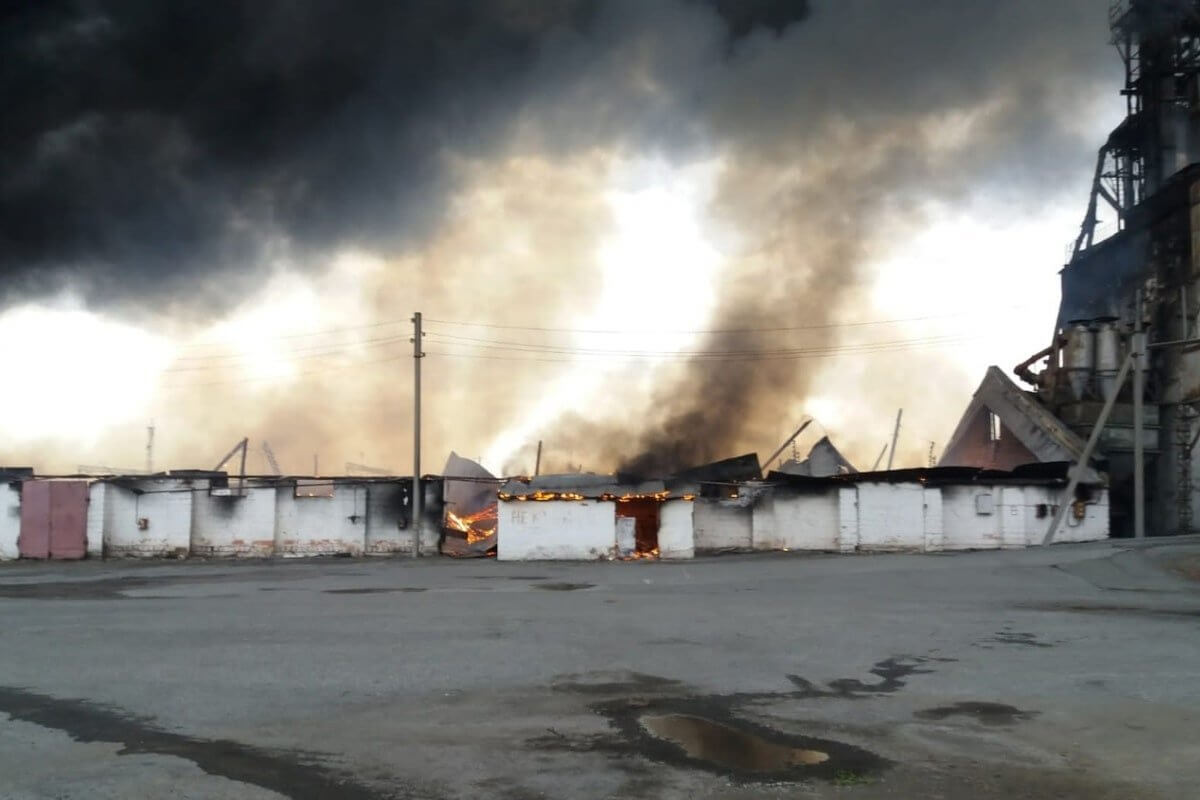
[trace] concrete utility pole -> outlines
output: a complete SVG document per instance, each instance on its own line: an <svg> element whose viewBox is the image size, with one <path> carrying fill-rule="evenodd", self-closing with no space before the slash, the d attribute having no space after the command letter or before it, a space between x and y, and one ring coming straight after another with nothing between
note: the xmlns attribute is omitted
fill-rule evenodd
<svg viewBox="0 0 1200 800"><path fill-rule="evenodd" d="M1101 435L1135 360L1132 347L1130 352L1123 361L1115 379L1114 389L1105 402L1098 416L1091 433L1078 460L1069 470L1069 480L1063 495L1063 501L1058 508L1043 539L1043 545L1048 545L1052 543L1059 527L1072 503L1072 499L1085 469L1089 469L1090 460Z"/></svg>
<svg viewBox="0 0 1200 800"><path fill-rule="evenodd" d="M542 439L538 441L535 463L534 476L538 476L540 473L540 467L543 445Z"/></svg>
<svg viewBox="0 0 1200 800"><path fill-rule="evenodd" d="M413 557L420 557L420 535L422 508L420 444L421 440L421 360L424 356L422 349L422 312L415 312L412 320L414 327L413 345L414 371L414 410L413 414L414 426L413 449L414 457L411 513L413 532Z"/></svg>
<svg viewBox="0 0 1200 800"><path fill-rule="evenodd" d="M902 408L898 410L891 446L891 449L889 453L887 469L889 472L893 466L894 458L903 409Z"/></svg>
<svg viewBox="0 0 1200 800"><path fill-rule="evenodd" d="M1140 289L1136 294L1135 309L1135 330L1132 337L1130 355L1133 361L1134 464L1134 524L1135 538L1145 538L1145 511L1144 502L1145 482L1143 430L1143 400L1145 388L1145 380L1146 342L1143 330L1143 310L1142 293ZM1189 502L1186 497L1182 502Z"/></svg>

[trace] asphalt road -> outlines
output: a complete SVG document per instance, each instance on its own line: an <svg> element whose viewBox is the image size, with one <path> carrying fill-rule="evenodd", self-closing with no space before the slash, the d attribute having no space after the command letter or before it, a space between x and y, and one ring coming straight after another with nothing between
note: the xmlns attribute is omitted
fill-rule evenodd
<svg viewBox="0 0 1200 800"><path fill-rule="evenodd" d="M0 797L5 798L714 798L1185 798L1197 796L1200 770L1200 543L1147 548L1081 545L1027 551L928 556L735 556L681 563L511 564L433 560L0 564Z"/></svg>

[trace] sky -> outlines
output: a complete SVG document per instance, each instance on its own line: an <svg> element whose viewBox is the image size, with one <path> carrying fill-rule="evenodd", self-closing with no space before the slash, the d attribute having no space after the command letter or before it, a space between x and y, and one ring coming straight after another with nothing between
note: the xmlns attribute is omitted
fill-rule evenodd
<svg viewBox="0 0 1200 800"><path fill-rule="evenodd" d="M817 421L797 444L801 451L827 433L858 467L870 467L904 408L897 466L917 466L942 448L988 364L1009 368L1048 343L1058 302L1058 272L1084 212L1095 152L1122 112L1119 59L1108 44L1105 10L1088 1L796 0L540 0L167 4L89 0L5 12L0 86L7 110L0 152L0 332L10 389L0 400L2 460L65 473L84 465L144 469L148 426L154 426L153 468L208 468L239 438L251 438L251 469L265 469L260 443L269 441L287 472L341 472L351 463L412 472L412 311L424 313L422 472L437 472L452 448L498 472L529 472L539 439L547 468L656 473L753 450L765 457L808 415Z"/></svg>

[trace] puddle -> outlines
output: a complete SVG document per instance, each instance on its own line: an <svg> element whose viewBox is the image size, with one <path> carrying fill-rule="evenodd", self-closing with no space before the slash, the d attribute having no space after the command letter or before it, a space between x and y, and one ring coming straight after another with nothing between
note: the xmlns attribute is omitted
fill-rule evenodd
<svg viewBox="0 0 1200 800"><path fill-rule="evenodd" d="M584 583L542 583L538 584L533 584L531 588L550 591L572 591L593 588L594 584Z"/></svg>
<svg viewBox="0 0 1200 800"><path fill-rule="evenodd" d="M913 713L917 718L935 721L940 721L952 716L963 716L972 718L986 725L1011 725L1019 721L1028 721L1037 716L1038 712L1020 710L1012 706L997 703L965 701L950 705L921 710Z"/></svg>
<svg viewBox="0 0 1200 800"><path fill-rule="evenodd" d="M697 716L670 714L641 717L639 721L643 728L656 737L674 743L683 749L689 757L740 772L775 773L785 772L798 767L821 764L829 760L829 754L819 750L798 748L769 741L756 734Z"/></svg>

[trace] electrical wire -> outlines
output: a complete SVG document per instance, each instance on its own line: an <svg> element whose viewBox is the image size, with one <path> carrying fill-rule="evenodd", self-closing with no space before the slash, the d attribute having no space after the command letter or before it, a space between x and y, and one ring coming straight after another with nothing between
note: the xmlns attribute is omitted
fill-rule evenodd
<svg viewBox="0 0 1200 800"><path fill-rule="evenodd" d="M562 354L605 355L656 358L754 357L772 355L797 355L828 352L854 352L862 349L888 345L924 343L955 343L964 337L947 334L942 336L915 339L869 342L804 348L720 350L616 350L568 346L451 336L434 332L428 332L436 343L505 351Z"/></svg>
<svg viewBox="0 0 1200 800"><path fill-rule="evenodd" d="M698 334L746 334L773 333L862 327L939 320L972 316L977 316L976 312L957 312L945 314L849 322L791 326L694 329L598 329L510 325L468 320L447 320L425 317L427 323L453 326L550 333L575 334L605 334L610 335L633 334ZM392 326L412 323L410 318L381 321L359 325L337 327L314 331L270 336L254 336L257 341L284 341L372 330ZM225 347L222 343L193 342L177 345L181 350ZM221 355L182 356L179 360L202 359ZM1012 306L1002 310L1010 310L1027 306Z"/></svg>
<svg viewBox="0 0 1200 800"><path fill-rule="evenodd" d="M692 356L677 357L665 356L619 356L612 358L586 354L576 354L575 358L567 354L540 354L533 350L528 356L470 352L457 352L441 350L426 350L427 354L448 357L482 360L540 362L547 363L644 363L648 360L656 360L692 363L722 363L808 360L902 352L928 347L963 343L988 337L979 336L940 340L912 340L884 346L865 347L856 349L835 349L790 353L761 353L752 355Z"/></svg>
<svg viewBox="0 0 1200 800"><path fill-rule="evenodd" d="M466 327L479 327L493 329L559 333L616 334L720 334L743 333L766 333L849 328L927 321L974 316L978 316L978 312L964 311L938 315L838 323L826 323L811 325L765 327L692 329L654 329L644 330L622 329L585 329L511 325L473 321L456 321L425 317L424 322L437 324ZM1011 310L1028 306L1013 306L1006 308L997 308L992 310Z"/></svg>

